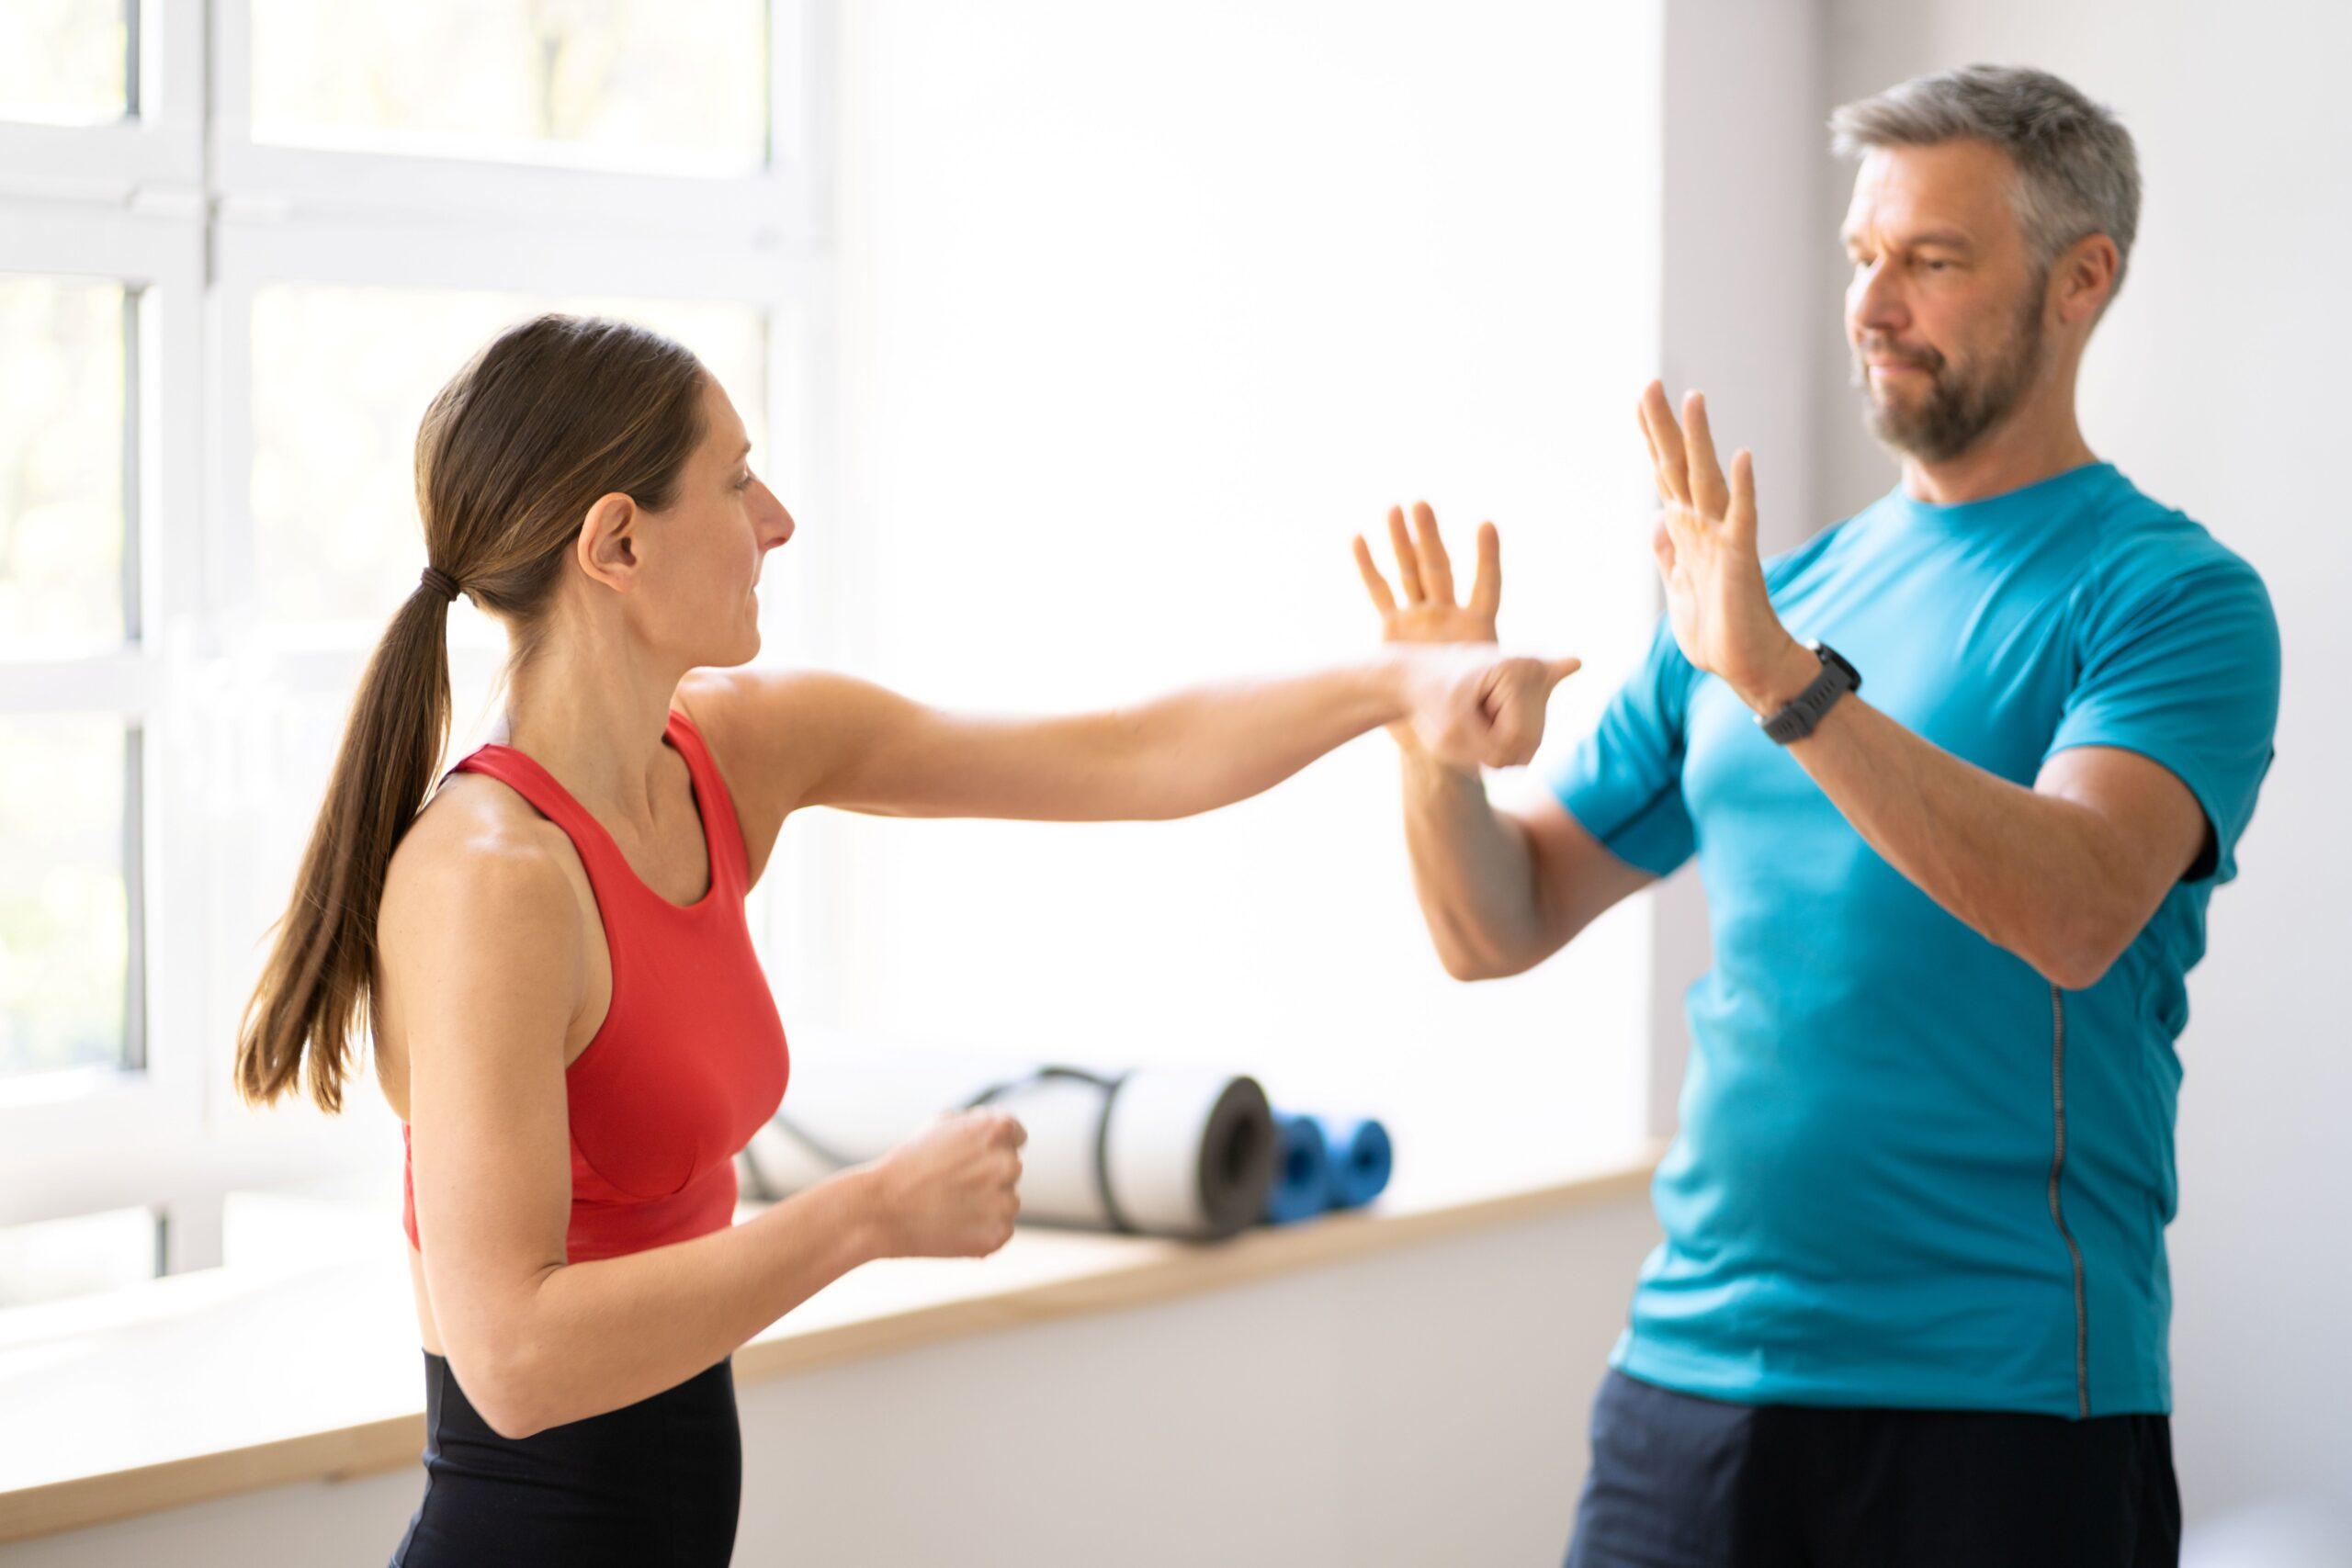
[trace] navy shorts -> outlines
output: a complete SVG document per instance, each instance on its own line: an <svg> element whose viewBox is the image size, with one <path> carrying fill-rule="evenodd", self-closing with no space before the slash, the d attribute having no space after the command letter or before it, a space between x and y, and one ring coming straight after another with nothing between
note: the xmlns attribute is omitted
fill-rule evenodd
<svg viewBox="0 0 2352 1568"><path fill-rule="evenodd" d="M1735 1404L1670 1392L1610 1371L1595 1401L1591 1425L1592 1458L1566 1560L1567 1568L2160 1568L2177 1564L2180 1514L2165 1416L2124 1415L2077 1421L2034 1414Z"/></svg>

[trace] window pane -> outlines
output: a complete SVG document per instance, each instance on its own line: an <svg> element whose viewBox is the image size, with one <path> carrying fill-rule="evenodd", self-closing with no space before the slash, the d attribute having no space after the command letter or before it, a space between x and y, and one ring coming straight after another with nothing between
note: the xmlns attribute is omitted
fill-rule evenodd
<svg viewBox="0 0 2352 1568"><path fill-rule="evenodd" d="M93 1066L134 1065L131 954L132 858L125 852L136 830L127 822L137 738L117 719L18 717L0 720L0 1077Z"/></svg>
<svg viewBox="0 0 2352 1568"><path fill-rule="evenodd" d="M765 0L407 0L397 6L321 5L315 0L252 0L252 124L256 141L718 175L738 175L765 164L767 123Z"/></svg>
<svg viewBox="0 0 2352 1568"><path fill-rule="evenodd" d="M0 7L0 118L76 124L106 123L130 112L128 0L9 0Z"/></svg>
<svg viewBox="0 0 2352 1568"><path fill-rule="evenodd" d="M145 1208L130 1208L0 1228L0 1309L129 1286L156 1277L159 1234L154 1212Z"/></svg>
<svg viewBox="0 0 2352 1568"><path fill-rule="evenodd" d="M425 560L412 466L418 424L433 395L481 345L515 320L545 308L625 317L672 335L695 352L726 388L757 443L765 421L765 326L763 312L746 305L607 299L535 301L516 295L279 285L256 295L253 319L255 446L251 491L263 615L277 623L381 622L413 588Z"/></svg>
<svg viewBox="0 0 2352 1568"><path fill-rule="evenodd" d="M0 657L58 657L120 644L126 637L124 551L128 446L128 292L120 284L0 275L0 361L10 372L0 379Z"/></svg>

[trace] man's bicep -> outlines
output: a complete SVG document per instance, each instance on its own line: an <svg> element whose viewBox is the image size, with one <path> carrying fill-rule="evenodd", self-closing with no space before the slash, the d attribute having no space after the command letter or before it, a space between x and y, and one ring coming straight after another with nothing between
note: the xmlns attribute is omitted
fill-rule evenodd
<svg viewBox="0 0 2352 1568"><path fill-rule="evenodd" d="M2079 768L2094 769L2092 789L2111 778L2114 790L2151 794L2172 806L2171 819L2178 821L2183 794L2199 818L2187 868L2165 867L2165 886L2177 878L2226 880L2232 873L2234 845L2249 821L2256 795L2270 762L2278 702L2279 645L2276 618L2259 577L2234 558L2213 557L2179 569L2169 558L2140 563L2134 581L2111 595L2112 604L2089 616L2082 638L2082 667L2045 752L2043 776L2072 780ZM2077 750L2122 754L2137 761L2108 764L2076 761L2058 768L2062 758ZM2130 792L2116 809L2131 807ZM2170 844L2155 846L2168 860Z"/></svg>
<svg viewBox="0 0 2352 1568"><path fill-rule="evenodd" d="M2101 820L2112 873L2126 879L2137 903L2152 911L2174 884L2211 864L2216 829L2190 786L2168 766L2143 753L2115 746L2087 744L2061 750L2046 759L2035 781L2035 792L2089 809Z"/></svg>

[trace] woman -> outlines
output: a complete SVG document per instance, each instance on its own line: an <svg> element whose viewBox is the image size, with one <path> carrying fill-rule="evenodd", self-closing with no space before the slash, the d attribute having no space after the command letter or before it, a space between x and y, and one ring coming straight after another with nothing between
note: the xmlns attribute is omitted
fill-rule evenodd
<svg viewBox="0 0 2352 1568"><path fill-rule="evenodd" d="M240 1032L239 1087L256 1104L303 1083L324 1109L339 1110L352 1035L366 1004L380 1087L405 1126L409 1256L427 1375L427 1489L394 1563L725 1563L736 1531L741 1460L729 1358L735 1348L847 1270L879 1257L988 1255L1011 1235L1023 1132L1001 1111L970 1111L734 1227L734 1156L779 1105L786 1043L746 931L742 906L790 812L818 804L887 814L1069 819L1174 818L1245 798L1375 725L1408 723L1430 747L1464 761L1523 762L1540 738L1545 697L1576 661L1505 658L1491 649L1402 651L1329 672L1182 693L1125 711L1034 720L958 717L838 674L738 670L759 650L756 586L765 554L792 537L794 520L745 464L750 443L725 390L676 343L624 322L547 314L501 334L434 399L417 438L418 494L430 564L368 667L276 946ZM425 799L449 721L445 608L463 591L510 632L505 739L463 759Z"/></svg>

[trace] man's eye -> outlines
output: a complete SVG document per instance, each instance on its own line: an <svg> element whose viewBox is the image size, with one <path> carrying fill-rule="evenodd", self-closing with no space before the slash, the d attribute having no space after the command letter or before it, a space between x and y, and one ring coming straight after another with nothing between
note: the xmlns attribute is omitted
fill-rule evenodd
<svg viewBox="0 0 2352 1568"><path fill-rule="evenodd" d="M738 491L747 489L753 476L748 470L743 477L735 482L733 488Z"/></svg>

